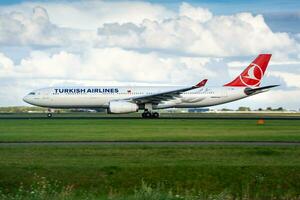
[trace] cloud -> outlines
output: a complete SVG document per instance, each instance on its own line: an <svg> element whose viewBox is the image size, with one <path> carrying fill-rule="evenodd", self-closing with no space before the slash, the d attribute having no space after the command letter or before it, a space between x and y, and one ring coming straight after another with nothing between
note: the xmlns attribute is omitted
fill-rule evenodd
<svg viewBox="0 0 300 200"><path fill-rule="evenodd" d="M241 106L245 106L249 107L253 110L255 109L271 107L274 108L282 107L285 109L287 109L299 111L300 107L299 102L300 94L300 90L296 89L288 90L286 90L281 87L276 89L272 89L264 93L258 94L238 101L225 104L213 107L214 108L231 108L236 109Z"/></svg>
<svg viewBox="0 0 300 200"><path fill-rule="evenodd" d="M270 71L270 75L277 77L282 78L288 87L296 87L300 89L300 74L284 72L280 71L272 71L271 73Z"/></svg>
<svg viewBox="0 0 300 200"><path fill-rule="evenodd" d="M6 75L6 73L4 73L13 69L14 65L13 61L7 57L2 53L0 53L0 69L2 69L3 70L1 74L2 76Z"/></svg>
<svg viewBox="0 0 300 200"><path fill-rule="evenodd" d="M194 7L189 4L184 2L180 7L179 12L179 16L185 16L198 21L202 23L205 22L206 22L212 18L213 16L213 14L207 9L200 7Z"/></svg>
<svg viewBox="0 0 300 200"><path fill-rule="evenodd" d="M296 60L292 60L278 61L274 61L273 58L270 61L269 66L280 65L300 65L300 61ZM239 61L232 61L227 63L227 66L231 68L239 68L248 66L251 63L248 61L243 62Z"/></svg>
<svg viewBox="0 0 300 200"><path fill-rule="evenodd" d="M24 2L24 3L0 7L1 13L8 13L14 11L24 12L30 15L28 12L37 6L41 6L47 10L53 23L61 27L68 28L93 30L105 23L125 23L129 22L136 23L141 23L144 19L159 20L166 19L175 15L173 11L161 5L142 1L98 1L94 0L90 1L79 0L68 2L64 1L44 2L38 1Z"/></svg>
<svg viewBox="0 0 300 200"><path fill-rule="evenodd" d="M8 14L0 15L0 44L4 45L37 46L51 47L60 46L67 46L78 45L84 43L92 43L94 38L93 37L93 32L89 31L76 30L72 29L62 28L55 25L50 22L48 14L45 8L38 6L32 10L32 14L29 16L19 12L12 12Z"/></svg>
<svg viewBox="0 0 300 200"><path fill-rule="evenodd" d="M200 7L194 7L184 2L180 7L179 14L175 17L159 21L145 19L142 23L137 24L129 23L121 24L123 23L105 24L98 29L98 33L101 45L114 46L120 46L124 48L149 49L158 49L171 52L177 52L201 56L238 56L253 55L264 52L272 52L282 58L287 58L291 56L299 55L300 48L298 42L286 33L276 33L271 30L265 22L262 15L253 15L250 13L239 13L234 15L214 16L207 10Z"/></svg>
<svg viewBox="0 0 300 200"><path fill-rule="evenodd" d="M16 78L39 79L59 79L70 80L74 79L81 80L87 79L88 80L111 81L118 80L116 81L150 82L173 83L177 84L197 81L204 77L211 77L216 76L214 72L207 69L203 66L216 59L206 58L180 57L165 56L154 53L139 53L134 51L117 48L92 48L82 54L63 51L53 54L42 51L33 51L28 57L21 60L19 64L16 64L9 58L2 53L0 55L0 78Z"/></svg>
<svg viewBox="0 0 300 200"><path fill-rule="evenodd" d="M79 27L70 25L66 26L53 23L47 9L56 14L62 5L61 3L41 3L42 6L33 7L32 15L21 12L12 11L8 13L0 15L0 44L8 46L9 45L31 46L35 49L40 47L76 49L95 47L103 48L108 47L118 47L140 51L148 50L151 51L161 51L171 54L184 54L194 56L205 56L220 57L243 56L255 55L264 52L271 52L282 60L292 57L300 57L300 45L296 35L293 39L288 33L273 32L265 22L262 15L253 15L250 13L239 13L232 15L213 15L209 10L199 7L194 7L186 3L182 3L177 13L168 14L167 8L154 4L138 2L133 3L119 2L114 4L119 6L124 4L128 16L122 19L124 12L119 13L113 12L114 14L107 18L98 18L99 22L99 29L83 30L84 26ZM111 3L97 2L92 1L91 3L77 2L67 4L65 16L69 12L68 9L76 10L82 7L80 16L84 13L89 13L90 18L95 10L92 6L98 7L100 15L106 16L107 6L111 6ZM34 6L38 3L26 3L18 7L22 9ZM132 13L128 11L138 9L134 14L139 16L139 18L132 18ZM140 8L146 8L145 14L140 13ZM149 10L154 12L151 16L147 14ZM98 6L103 4L104 8ZM75 17L72 21L76 22ZM97 19L94 15L93 19Z"/></svg>
<svg viewBox="0 0 300 200"><path fill-rule="evenodd" d="M267 92L262 94L256 95L240 103L244 103L248 102L249 104L247 105L252 105L252 107L257 107L255 108L261 107L265 108L270 106L274 108L283 107L287 109L292 109L299 110L300 108L299 102L300 94L300 89L286 90L282 89L271 90ZM288 102L289 103L284 103L284 102Z"/></svg>

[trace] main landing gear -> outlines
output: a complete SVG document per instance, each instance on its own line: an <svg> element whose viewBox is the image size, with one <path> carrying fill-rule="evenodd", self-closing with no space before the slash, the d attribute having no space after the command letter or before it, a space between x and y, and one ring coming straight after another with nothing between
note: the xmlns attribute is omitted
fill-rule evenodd
<svg viewBox="0 0 300 200"><path fill-rule="evenodd" d="M52 114L53 110L52 112L52 109L48 109L47 116L47 118L52 118L53 115Z"/></svg>
<svg viewBox="0 0 300 200"><path fill-rule="evenodd" d="M142 118L159 118L159 113L158 112L154 112L146 111L142 113Z"/></svg>

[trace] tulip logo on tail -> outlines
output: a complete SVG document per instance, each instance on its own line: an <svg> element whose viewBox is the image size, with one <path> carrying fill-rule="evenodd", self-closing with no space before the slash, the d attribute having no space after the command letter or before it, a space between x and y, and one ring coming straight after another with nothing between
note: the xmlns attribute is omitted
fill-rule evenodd
<svg viewBox="0 0 300 200"><path fill-rule="evenodd" d="M245 85L249 87L254 87L259 85L263 76L263 72L260 66L256 64L252 63L251 63L248 69L248 72L247 70L245 75L243 72L240 76L240 81Z"/></svg>
<svg viewBox="0 0 300 200"><path fill-rule="evenodd" d="M265 71L268 65L269 61L271 57L271 54L260 54L241 74L232 81L231 82L224 85L224 86L237 87L258 87L260 84L263 77Z"/></svg>

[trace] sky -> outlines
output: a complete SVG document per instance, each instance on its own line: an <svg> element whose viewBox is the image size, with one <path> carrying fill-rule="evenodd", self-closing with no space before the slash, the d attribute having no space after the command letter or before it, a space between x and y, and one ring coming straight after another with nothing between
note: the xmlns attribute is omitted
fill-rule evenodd
<svg viewBox="0 0 300 200"><path fill-rule="evenodd" d="M156 0L144 1L95 1L91 0L53 1L38 0L32 1L11 0L7 1L1 0L0 5L0 106L13 106L26 105L21 99L29 92L39 88L52 86L73 85L192 85L205 78L209 79L207 86L211 87L223 85L232 80L260 53L272 53L272 58L261 85L280 84L280 87L268 92L235 102L216 107L233 109L243 106L248 106L253 109L270 107L283 107L288 109L299 110L300 88L300 1L258 0L249 1L225 0L182 1L174 0L160 1Z"/></svg>

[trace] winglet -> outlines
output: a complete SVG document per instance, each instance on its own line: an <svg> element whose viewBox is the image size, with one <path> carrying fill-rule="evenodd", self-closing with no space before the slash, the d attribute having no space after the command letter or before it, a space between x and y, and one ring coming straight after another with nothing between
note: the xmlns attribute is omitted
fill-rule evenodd
<svg viewBox="0 0 300 200"><path fill-rule="evenodd" d="M208 80L209 79L205 79L195 85L196 88L197 86L197 88L205 86L205 85Z"/></svg>

